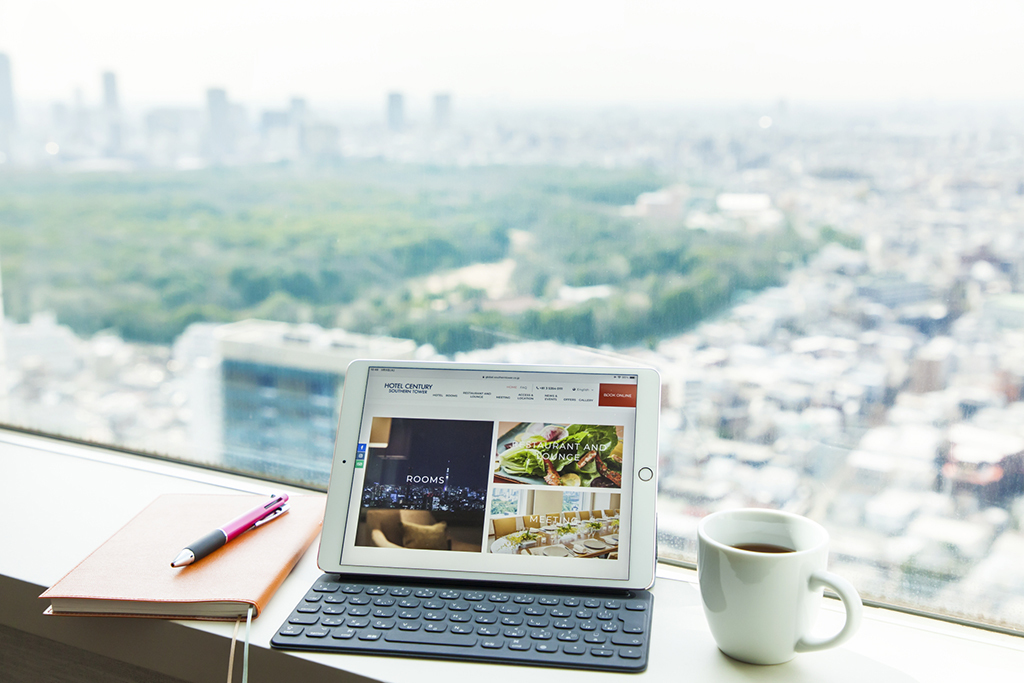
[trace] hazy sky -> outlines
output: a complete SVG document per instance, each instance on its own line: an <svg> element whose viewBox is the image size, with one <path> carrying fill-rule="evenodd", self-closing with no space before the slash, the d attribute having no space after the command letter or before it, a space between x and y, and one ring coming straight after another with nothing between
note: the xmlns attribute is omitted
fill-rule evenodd
<svg viewBox="0 0 1024 683"><path fill-rule="evenodd" d="M684 104L696 101L849 100L973 100L1024 101L1024 0L951 2L942 1L860 0L853 2L771 0L634 1L520 0L510 2L479 0L366 0L358 1L178 0L160 3L135 0L0 0L0 50L11 57L15 92L19 101L71 100L77 88L89 104L100 100L100 72L112 69L117 75L124 104L201 104L207 87L226 87L232 100L256 104L282 104L292 96L306 96L312 104L381 104L388 90L405 91L411 104L437 91L451 91L456 101L537 104Z"/></svg>

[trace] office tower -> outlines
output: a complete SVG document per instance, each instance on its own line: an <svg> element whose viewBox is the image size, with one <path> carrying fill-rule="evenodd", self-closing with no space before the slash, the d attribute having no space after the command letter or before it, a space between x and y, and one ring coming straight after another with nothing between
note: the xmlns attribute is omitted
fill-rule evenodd
<svg viewBox="0 0 1024 683"><path fill-rule="evenodd" d="M11 151L11 138L15 124L15 112L10 60L6 54L0 53L0 163L6 161Z"/></svg>
<svg viewBox="0 0 1024 683"><path fill-rule="evenodd" d="M103 99L104 109L109 112L113 112L119 110L119 99L116 79L116 75L112 72L103 72L102 78L103 94Z"/></svg>
<svg viewBox="0 0 1024 683"><path fill-rule="evenodd" d="M289 110L290 123L294 126L300 126L306 123L308 112L308 107L305 99L296 97L291 99Z"/></svg>
<svg viewBox="0 0 1024 683"><path fill-rule="evenodd" d="M6 54L0 52L0 129L13 129L15 122L15 111L13 89L10 60Z"/></svg>
<svg viewBox="0 0 1024 683"><path fill-rule="evenodd" d="M434 95L434 122L435 128L442 129L446 128L450 125L451 109L451 95L448 93L439 93Z"/></svg>
<svg viewBox="0 0 1024 683"><path fill-rule="evenodd" d="M393 92L388 94L387 105L387 114L388 126L391 131L399 131L403 129L405 125L404 116L404 97L401 93Z"/></svg>
<svg viewBox="0 0 1024 683"><path fill-rule="evenodd" d="M415 341L350 333L343 330L257 320L248 320L222 326L215 331L217 352L221 367L224 465L274 477L326 484L333 456L334 441L346 368L355 358L411 359L416 349Z"/></svg>
<svg viewBox="0 0 1024 683"><path fill-rule="evenodd" d="M110 71L102 73L103 109L102 113L106 130L105 153L109 156L115 156L120 152L121 144L121 122L119 100L116 75Z"/></svg>
<svg viewBox="0 0 1024 683"><path fill-rule="evenodd" d="M231 108L224 88L212 88L207 90L208 137L207 142L208 153L211 160L216 163L224 162L234 147L234 134L231 118Z"/></svg>

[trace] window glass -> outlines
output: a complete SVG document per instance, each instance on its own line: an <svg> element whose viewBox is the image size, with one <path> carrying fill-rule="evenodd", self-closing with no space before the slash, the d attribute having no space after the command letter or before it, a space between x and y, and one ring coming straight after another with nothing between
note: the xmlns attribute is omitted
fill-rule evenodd
<svg viewBox="0 0 1024 683"><path fill-rule="evenodd" d="M357 357L563 363L646 363L663 374L658 548L664 561L695 562L695 525L708 512L738 506L780 507L820 520L832 533L832 567L874 600L1024 632L1024 115L1017 67L1024 62L1024 10L1019 3L952 4L860 2L856 6L735 0L693 7L673 2L398 2L362 7L323 3L180 2L157 18L145 3L53 1L0 6L0 424L322 488L327 482L346 366ZM490 503L492 516L517 516L527 508L526 492L498 488ZM563 511L579 511L586 501L571 490L562 499Z"/></svg>

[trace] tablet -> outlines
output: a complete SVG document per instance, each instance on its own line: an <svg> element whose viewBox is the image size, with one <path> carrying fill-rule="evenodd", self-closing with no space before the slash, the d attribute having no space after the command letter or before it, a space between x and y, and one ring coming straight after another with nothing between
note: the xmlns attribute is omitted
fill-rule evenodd
<svg viewBox="0 0 1024 683"><path fill-rule="evenodd" d="M466 581L646 590L654 581L660 379L655 369L639 367L588 367L356 360L347 369L318 562L323 572Z"/></svg>

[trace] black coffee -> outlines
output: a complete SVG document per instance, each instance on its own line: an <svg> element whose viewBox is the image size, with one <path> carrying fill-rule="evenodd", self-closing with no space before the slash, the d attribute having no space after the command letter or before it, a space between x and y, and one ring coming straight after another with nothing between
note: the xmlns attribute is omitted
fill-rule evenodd
<svg viewBox="0 0 1024 683"><path fill-rule="evenodd" d="M788 553L795 552L793 549L783 546L765 543L742 543L731 546L737 549L753 552L764 553Z"/></svg>

